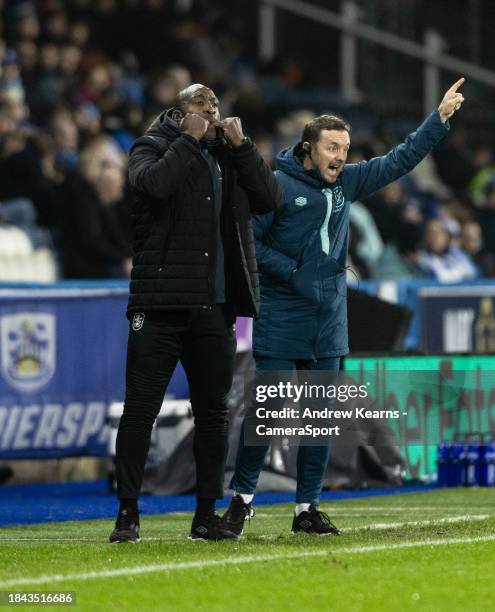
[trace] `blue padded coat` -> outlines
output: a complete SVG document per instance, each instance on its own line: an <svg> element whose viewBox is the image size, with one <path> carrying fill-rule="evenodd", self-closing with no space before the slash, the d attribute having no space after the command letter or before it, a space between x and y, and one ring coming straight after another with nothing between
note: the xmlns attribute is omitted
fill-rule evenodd
<svg viewBox="0 0 495 612"><path fill-rule="evenodd" d="M277 158L276 176L283 191L283 205L274 212L254 217L254 231L261 290L261 312L253 327L253 351L255 355L289 359L315 359L340 356L348 354L346 260L349 231L349 211L351 202L367 196L411 171L445 135L449 128L448 122L443 124L436 110L411 134L399 145L383 156L345 166L336 182L332 184L324 182L318 170L304 168L297 154L300 144L282 151Z"/></svg>

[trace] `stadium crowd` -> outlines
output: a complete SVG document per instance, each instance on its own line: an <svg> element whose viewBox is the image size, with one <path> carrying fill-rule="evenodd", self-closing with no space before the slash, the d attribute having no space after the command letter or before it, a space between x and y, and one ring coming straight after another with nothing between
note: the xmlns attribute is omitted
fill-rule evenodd
<svg viewBox="0 0 495 612"><path fill-rule="evenodd" d="M302 69L294 63L280 61L268 66L257 66L245 43L245 28L241 17L221 9L219 0L72 0L4 1L0 45L0 280L31 280L127 278L131 265L129 217L130 199L126 179L126 157L133 140L143 132L157 114L172 105L178 91L195 81L210 85L220 96L223 116L240 115L246 132L255 140L262 155L274 168L276 151L297 141L305 123L316 115L312 110L278 108L274 91L281 96L303 83ZM354 275L362 279L433 278L443 282L495 276L495 165L493 148L484 145L472 150L466 131L457 124L443 144L412 173L352 207L349 263ZM371 128L354 135L348 163L382 154L405 135ZM36 267L21 266L22 253L38 260Z"/></svg>

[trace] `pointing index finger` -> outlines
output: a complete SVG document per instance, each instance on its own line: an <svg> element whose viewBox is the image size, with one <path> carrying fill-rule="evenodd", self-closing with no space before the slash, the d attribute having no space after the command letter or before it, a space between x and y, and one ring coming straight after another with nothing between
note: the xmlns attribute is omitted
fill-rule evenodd
<svg viewBox="0 0 495 612"><path fill-rule="evenodd" d="M455 93L459 88L465 81L465 78L463 77L456 82L452 85L448 91L448 93Z"/></svg>

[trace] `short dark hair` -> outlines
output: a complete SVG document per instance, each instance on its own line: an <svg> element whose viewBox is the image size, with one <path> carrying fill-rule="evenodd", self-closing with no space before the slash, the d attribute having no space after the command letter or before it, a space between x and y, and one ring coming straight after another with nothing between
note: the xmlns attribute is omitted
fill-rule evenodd
<svg viewBox="0 0 495 612"><path fill-rule="evenodd" d="M302 135L302 142L308 142L313 145L318 141L322 130L343 130L350 133L352 127L344 119L336 115L322 115L312 120L305 125Z"/></svg>
<svg viewBox="0 0 495 612"><path fill-rule="evenodd" d="M181 90L177 95L175 99L173 107L175 110L179 110L180 112L185 113L186 111L186 106L190 98L190 94L186 93L186 90Z"/></svg>
<svg viewBox="0 0 495 612"><path fill-rule="evenodd" d="M175 99L174 108L184 113L185 113L186 107L191 98L196 94L196 92L202 89L210 89L206 86L201 84L193 84L178 92Z"/></svg>

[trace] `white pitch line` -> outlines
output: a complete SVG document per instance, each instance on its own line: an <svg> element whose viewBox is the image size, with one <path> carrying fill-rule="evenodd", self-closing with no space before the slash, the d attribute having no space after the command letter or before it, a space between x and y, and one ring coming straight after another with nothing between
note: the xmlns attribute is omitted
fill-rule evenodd
<svg viewBox="0 0 495 612"><path fill-rule="evenodd" d="M420 521L399 522L391 523L379 523L346 528L340 528L341 532L348 533L371 530L381 530L394 529L411 526L428 526L446 523L454 523L468 521L481 521L489 519L491 515L463 515L459 516L446 517L439 519L435 519ZM267 540L276 540L280 536L276 535L250 534L255 537ZM143 538L144 540L148 540L149 538ZM151 538L154 540L160 538Z"/></svg>
<svg viewBox="0 0 495 612"><path fill-rule="evenodd" d="M484 515L466 515L454 516L418 521L386 523L378 523L346 528L342 528L341 531L346 533L369 530L378 530L395 529L410 526L426 526L445 523L454 523L468 521L481 521L489 519L490 515L486 514ZM75 542L104 543L102 539L90 538L52 537L0 537L0 542L66 542ZM143 537L140 541L177 541L186 540L187 535L166 535L154 537ZM278 539L280 535L273 535L251 534L257 537L265 539ZM264 519L274 515L263 515ZM279 515L286 517L288 515Z"/></svg>
<svg viewBox="0 0 495 612"><path fill-rule="evenodd" d="M256 512L255 518L274 518L291 517L292 515L290 511L284 513L272 513ZM334 512L334 509L324 507L320 505L320 509L321 509L333 516L339 516L339 518L345 518L345 512L339 513ZM397 512L387 512L384 510L379 513L383 515L398 514ZM355 514L365 516L368 514L366 510L363 509L358 513ZM474 509L469 507L465 507L460 510L472 510ZM445 515L445 509L438 509L438 511ZM479 508L475 509L479 511L483 511L485 509Z"/></svg>
<svg viewBox="0 0 495 612"><path fill-rule="evenodd" d="M343 554L360 554L420 547L432 547L461 544L471 544L495 541L495 534L485 536L429 540L409 541L393 544L388 544L342 548L333 551L325 550L274 554L270 555L230 557L205 561L190 561L178 563L169 563L117 568L112 570L67 574L57 574L13 579L0 582L0 588L9 588L24 585L34 585L50 583L57 583L71 581L83 581L95 579L163 572L168 572L192 569L196 569L271 561L289 560L294 559L299 560L304 557L316 557Z"/></svg>
<svg viewBox="0 0 495 612"><path fill-rule="evenodd" d="M21 542L19 543L28 542L82 542L106 544L109 542L104 538L92 538L70 537L0 537L0 544L3 542ZM147 537L141 538L141 541L178 541L187 539L187 535L175 535L155 537Z"/></svg>
<svg viewBox="0 0 495 612"><path fill-rule="evenodd" d="M393 512L412 511L445 511L445 506L364 506L350 506L322 503L319 507L324 510L334 512L334 511L343 512L351 511L362 512L364 511L369 512L377 511L378 512L385 512L389 511ZM472 510L473 506L468 504L458 505L449 504L449 508L455 511L470 509ZM476 506L476 509L481 510L492 508L491 504L484 506Z"/></svg>
<svg viewBox="0 0 495 612"><path fill-rule="evenodd" d="M402 512L409 511L413 512L418 511L432 511L445 512L445 506L379 506L349 506L343 505L339 502L331 503L325 501L320 504L319 508L325 511L333 513L336 512L343 513L350 512ZM449 508L455 511L464 510L472 510L473 506L468 504L458 505L453 505L449 504ZM166 513L165 516L190 516L192 512L174 512L172 513ZM286 516L282 513L262 513L267 516ZM491 509L492 505L485 505L487 506L475 507L479 510ZM257 506L254 504L256 508L263 508L263 506ZM223 506L219 511L226 510ZM261 515L257 512L256 516ZM146 515L150 517L155 515Z"/></svg>
<svg viewBox="0 0 495 612"><path fill-rule="evenodd" d="M420 521L397 522L393 523L378 523L366 526L366 525L355 527L342 529L343 532L347 532L369 530L382 530L413 526L426 526L438 524L463 522L468 521L482 521L490 518L490 515L484 514L486 515L466 515L446 517L438 519L432 519Z"/></svg>

